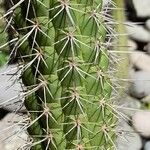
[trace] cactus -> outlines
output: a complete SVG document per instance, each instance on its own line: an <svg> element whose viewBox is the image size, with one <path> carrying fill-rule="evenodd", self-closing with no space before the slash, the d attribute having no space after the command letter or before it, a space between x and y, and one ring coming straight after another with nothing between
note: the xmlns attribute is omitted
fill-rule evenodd
<svg viewBox="0 0 150 150"><path fill-rule="evenodd" d="M129 55L127 49L127 42L128 38L126 34L125 36L126 31L125 30L125 26L123 24L125 21L125 14L124 10L125 6L124 5L124 1L116 0L114 0L115 3L117 8L120 8L113 11L114 20L115 19L117 23L117 25L115 27L116 33L118 33L120 34L117 39L116 42L117 43L114 49L115 49L116 53L117 53L117 57L120 61L118 62L116 67L115 67L117 71L115 76L119 82L120 87L125 87L125 88L129 86L129 82L126 82L129 77L128 78L129 66ZM120 88L119 90L118 88L119 93L118 98L120 98L122 99L122 97L126 96L124 90L124 88ZM125 69L122 69L123 68ZM120 97L119 96L120 94Z"/></svg>
<svg viewBox="0 0 150 150"><path fill-rule="evenodd" d="M0 26L0 66L1 66L7 62L8 58L8 54L7 54L9 50L8 46L7 41L8 36L6 31L5 28L6 25L5 20L3 17L3 16L5 13L4 4L2 0L0 0L0 19L1 17Z"/></svg>
<svg viewBox="0 0 150 150"><path fill-rule="evenodd" d="M30 120L27 129L33 141L30 146L34 150L70 150L74 149L81 150L85 149L98 150L115 149L115 136L116 138L115 128L117 120L116 112L113 103L110 99L112 90L110 76L108 72L109 64L109 56L108 47L106 43L111 33L107 29L107 21L102 10L102 6L103 0L25 0L5 0L6 14L10 14L5 17L9 23L8 29L9 41L16 39L14 43L10 47L11 51L10 58L10 63L17 59L22 69L21 79L26 87L24 93L25 100L24 103L27 109Z"/></svg>

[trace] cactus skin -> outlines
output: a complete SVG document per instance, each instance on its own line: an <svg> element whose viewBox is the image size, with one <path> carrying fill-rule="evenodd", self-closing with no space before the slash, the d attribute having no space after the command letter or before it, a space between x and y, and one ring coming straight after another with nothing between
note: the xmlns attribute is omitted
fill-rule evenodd
<svg viewBox="0 0 150 150"><path fill-rule="evenodd" d="M4 65L7 61L8 59L8 53L9 49L7 43L6 45L7 41L8 35L6 30L5 32L5 25L6 27L5 18L3 16L5 13L4 4L3 0L0 0L0 66Z"/></svg>
<svg viewBox="0 0 150 150"><path fill-rule="evenodd" d="M17 0L13 0L14 4L9 8L14 8L13 15L14 22L12 24L18 36L18 41L13 45L17 47L16 51L12 51L10 59L20 58L19 62L24 65L21 78L27 89L25 92L25 105L28 111L31 122L29 125L28 131L35 143L32 144L32 150L60 150L64 149L69 150L75 149L80 150L86 149L97 150L115 149L114 140L115 142L115 133L116 117L112 103L109 99L111 95L111 84L109 76L107 72L109 65L109 56L107 50L104 45L106 38L106 24L101 16L102 6L102 0L32 0L22 1L15 9L15 6L21 1Z"/></svg>

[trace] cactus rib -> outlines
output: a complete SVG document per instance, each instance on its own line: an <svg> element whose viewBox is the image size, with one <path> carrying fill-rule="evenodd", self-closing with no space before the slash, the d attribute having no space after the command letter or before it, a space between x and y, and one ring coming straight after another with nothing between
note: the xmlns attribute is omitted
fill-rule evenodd
<svg viewBox="0 0 150 150"><path fill-rule="evenodd" d="M60 150L64 149L69 150L76 149L80 150L87 149L103 150L104 149L115 149L115 127L117 118L115 113L113 104L110 100L112 88L108 72L109 64L109 53L106 44L108 31L102 6L103 0L21 0L9 0L10 5L6 13L8 13L12 10L12 16L13 20L10 24L14 31L9 40L14 39L17 33L17 40L13 46L10 58L11 61L18 59L19 64L23 65L21 78L26 87L25 96L25 105L28 111L31 122L28 127L28 131L34 141L31 149L36 150Z"/></svg>

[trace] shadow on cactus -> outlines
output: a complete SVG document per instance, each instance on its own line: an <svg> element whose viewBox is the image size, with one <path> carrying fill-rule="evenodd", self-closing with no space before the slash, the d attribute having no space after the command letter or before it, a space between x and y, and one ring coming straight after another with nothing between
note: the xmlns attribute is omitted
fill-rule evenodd
<svg viewBox="0 0 150 150"><path fill-rule="evenodd" d="M25 87L24 95L25 99L24 103L28 112L29 118L29 122L27 129L30 136L33 141L22 148L29 147L34 150L71 150L75 149L80 150L86 149L97 150L115 149L115 138L116 136L115 129L117 118L117 112L111 98L112 87L109 72L109 54L107 42L113 38L113 28L107 28L107 24L113 19L109 18L103 8L103 0L18 0L9 0L5 2L6 12L5 18L9 24L7 28L9 36L9 42L15 38L16 39L10 47L11 49L10 60L17 59L22 71L21 78ZM111 2L109 5L112 6Z"/></svg>

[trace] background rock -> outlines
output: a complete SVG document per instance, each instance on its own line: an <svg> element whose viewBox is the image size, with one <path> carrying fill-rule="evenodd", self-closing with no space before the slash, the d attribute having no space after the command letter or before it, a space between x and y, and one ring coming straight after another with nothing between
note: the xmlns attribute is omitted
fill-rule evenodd
<svg viewBox="0 0 150 150"><path fill-rule="evenodd" d="M139 69L145 71L150 72L150 56L143 52L137 51L132 51L134 52L130 53L130 60L132 65L137 67Z"/></svg>
<svg viewBox="0 0 150 150"><path fill-rule="evenodd" d="M123 113L123 114L128 116L126 117L130 117L138 111L140 110L141 106L140 100L139 102L137 99L136 99L129 96L127 96L121 100L119 106L120 110L119 108L118 111Z"/></svg>
<svg viewBox="0 0 150 150"><path fill-rule="evenodd" d="M146 26L150 31L150 20L149 18L146 22Z"/></svg>
<svg viewBox="0 0 150 150"><path fill-rule="evenodd" d="M150 141L148 143L147 141L144 147L144 150L150 150Z"/></svg>
<svg viewBox="0 0 150 150"><path fill-rule="evenodd" d="M132 120L133 126L139 134L143 136L144 137L148 137L146 138L150 137L150 111L138 111L140 112L136 112L132 117Z"/></svg>
<svg viewBox="0 0 150 150"><path fill-rule="evenodd" d="M24 111L25 109L25 107L20 107L22 106L23 98L21 96L22 92L21 92L22 90L20 82L18 78L19 76L18 70L18 66L14 64L15 65L11 65L7 66L8 65L3 66L0 70L0 107L2 107L11 111L14 111L20 108L21 108L21 111Z"/></svg>
<svg viewBox="0 0 150 150"><path fill-rule="evenodd" d="M131 126L128 125L125 121L121 119L119 123L118 130L118 131L122 131L122 133L119 137L118 135L117 142L117 150L140 150L142 146L142 144L140 136L133 130Z"/></svg>
<svg viewBox="0 0 150 150"><path fill-rule="evenodd" d="M132 83L130 87L129 91L131 95L137 98L142 98L149 95L150 93L150 72L142 71L135 71L137 72L133 72L131 78Z"/></svg>
<svg viewBox="0 0 150 150"><path fill-rule="evenodd" d="M128 39L128 51L131 52L129 51L133 52L132 51L137 49L137 45L136 42L130 39Z"/></svg>
<svg viewBox="0 0 150 150"><path fill-rule="evenodd" d="M0 150L16 150L20 148L20 150L23 145L26 145L28 138L28 136L25 130L22 129L24 122L23 124L25 117L26 116L15 115L17 114L11 113L9 114L5 117L5 118L0 121Z"/></svg>
<svg viewBox="0 0 150 150"><path fill-rule="evenodd" d="M131 38L138 41L145 42L149 42L150 40L150 32L147 32L149 31L145 29L144 26L136 24L137 23L130 22L126 22L126 26L127 32L130 38Z"/></svg>
<svg viewBox="0 0 150 150"><path fill-rule="evenodd" d="M132 0L134 5L135 11L136 9L137 16L142 17L150 17L150 0L143 0L145 1L137 0Z"/></svg>

